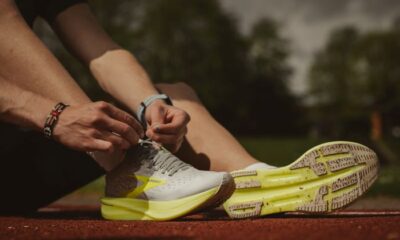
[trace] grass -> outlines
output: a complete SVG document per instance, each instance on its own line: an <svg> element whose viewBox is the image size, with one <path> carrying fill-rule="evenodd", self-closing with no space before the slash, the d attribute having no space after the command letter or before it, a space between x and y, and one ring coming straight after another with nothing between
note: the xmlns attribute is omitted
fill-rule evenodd
<svg viewBox="0 0 400 240"><path fill-rule="evenodd" d="M369 196L377 196L379 195L395 197L400 198L400 166L385 166L380 169L378 180L375 183L367 193L366 195Z"/></svg>
<svg viewBox="0 0 400 240"><path fill-rule="evenodd" d="M304 138L241 138L240 141L247 150L254 156L259 160L267 163L271 165L279 166L283 166L288 164L292 162L310 148L321 143L320 141Z"/></svg>
<svg viewBox="0 0 400 240"><path fill-rule="evenodd" d="M304 138L249 138L240 138L241 143L246 147L250 153L258 159L272 165L280 166L284 166L292 162L310 148L321 143L323 141ZM388 196L400 198L400 164L395 164L390 166L386 165L381 168L378 180L366 194L368 196ZM80 193L95 193L93 192L102 193L104 190L104 178L101 178L77 191ZM389 143L388 145L392 147L399 146L397 142L395 143Z"/></svg>

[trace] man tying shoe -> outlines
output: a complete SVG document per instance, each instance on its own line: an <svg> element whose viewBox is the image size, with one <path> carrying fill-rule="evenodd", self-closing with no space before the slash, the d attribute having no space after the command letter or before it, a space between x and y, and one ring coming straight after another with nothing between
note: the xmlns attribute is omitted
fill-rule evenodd
<svg viewBox="0 0 400 240"><path fill-rule="evenodd" d="M277 212L301 210L315 212L327 212L344 206L359 197L375 180L377 169L376 155L369 149L356 143L344 142L327 143L313 148L288 167L276 168L260 162L250 155L229 132L216 122L201 103L193 90L184 83L153 85L147 74L131 53L117 45L98 24L85 1L75 0L46 1L24 0L5 0L0 2L0 130L1 137L0 156L2 163L1 187L8 197L1 199L0 211L8 213L34 211L85 184L106 172L106 196L102 201L102 215L108 219L140 219L163 220L172 219L202 208L216 206L228 199L225 204L228 214L233 217L257 216ZM69 51L87 67L103 89L126 107L126 112L106 102L92 102L30 28L37 16L43 17L51 26ZM236 183L236 187L230 174L231 170ZM204 170L198 170L191 165Z"/></svg>

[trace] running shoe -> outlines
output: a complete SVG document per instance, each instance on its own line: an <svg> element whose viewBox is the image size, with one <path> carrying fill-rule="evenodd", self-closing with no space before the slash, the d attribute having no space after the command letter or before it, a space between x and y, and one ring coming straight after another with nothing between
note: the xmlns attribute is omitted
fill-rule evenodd
<svg viewBox="0 0 400 240"><path fill-rule="evenodd" d="M377 155L369 148L360 144L351 142L329 142L312 148L290 165L278 168L268 167L256 169L247 169L231 172L237 187L234 193L224 204L224 208L231 218L240 218L253 217L276 213L295 211L314 213L327 213L344 207L356 200L370 187L377 178L379 165Z"/></svg>
<svg viewBox="0 0 400 240"><path fill-rule="evenodd" d="M188 164L183 162L163 147L154 142L145 140L140 142L138 147L129 151L124 161L110 172L106 174L106 195L101 201L101 211L103 218L111 220L168 220L177 218L197 210L220 205L231 196L235 188L233 179L229 173L206 171L200 171Z"/></svg>

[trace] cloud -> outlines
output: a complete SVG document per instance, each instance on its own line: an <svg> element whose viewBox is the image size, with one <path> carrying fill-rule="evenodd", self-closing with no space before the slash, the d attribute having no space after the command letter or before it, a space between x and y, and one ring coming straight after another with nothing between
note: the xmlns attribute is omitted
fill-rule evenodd
<svg viewBox="0 0 400 240"><path fill-rule="evenodd" d="M246 33L250 30L252 25L262 17L270 17L278 21L282 27L282 34L291 41L293 52L289 60L295 71L291 83L291 87L294 92L301 94L306 92L307 88L307 72L315 52L322 48L332 30L343 25L354 25L364 32L373 29L384 29L391 26L395 18L400 16L400 0L300 0L220 0L224 8L238 17L241 30Z"/></svg>
<svg viewBox="0 0 400 240"><path fill-rule="evenodd" d="M384 15L397 16L395 15L400 16L400 1L396 0L362 0L364 1L358 0L361 4L363 8L364 12L372 17L380 18L386 16Z"/></svg>
<svg viewBox="0 0 400 240"><path fill-rule="evenodd" d="M338 17L343 14L347 10L349 5L351 4L351 0L334 0L336 1L328 0L304 0L300 2L305 15L305 19L311 22L316 21L323 19L326 19Z"/></svg>

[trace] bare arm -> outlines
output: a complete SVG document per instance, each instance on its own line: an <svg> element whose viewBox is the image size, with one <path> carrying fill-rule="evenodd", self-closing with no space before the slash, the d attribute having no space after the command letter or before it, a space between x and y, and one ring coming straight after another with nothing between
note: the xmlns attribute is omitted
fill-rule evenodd
<svg viewBox="0 0 400 240"><path fill-rule="evenodd" d="M54 138L65 145L78 150L89 151L95 150L106 151L113 151L118 148L125 149L132 145L136 145L139 135L143 135L141 127L133 117L109 104L102 102L92 103L63 67L26 24L12 0L1 0L0 5L0 71L1 81L0 92L1 120L39 130L43 127L44 119L56 103L60 101L72 105L62 113L54 131Z"/></svg>
<svg viewBox="0 0 400 240"><path fill-rule="evenodd" d="M90 10L87 4L78 4L61 13L55 20L53 27L69 50L89 68L103 89L115 97L132 110L136 111L141 101L152 94L158 94L147 74L131 53L121 48L108 36L97 22Z"/></svg>
<svg viewBox="0 0 400 240"><path fill-rule="evenodd" d="M87 97L68 73L59 62L27 25L12 0L2 0L0 3L0 73L5 79L22 88L58 101L62 101L69 104L78 104L91 102ZM66 91L69 94L61 94Z"/></svg>
<svg viewBox="0 0 400 240"><path fill-rule="evenodd" d="M49 111L56 103L54 101L29 91L20 88L6 81L0 77L0 120L11 123L21 126L38 130L42 129L47 115Z"/></svg>
<svg viewBox="0 0 400 240"><path fill-rule="evenodd" d="M108 36L97 22L90 10L87 4L78 4L66 10L56 17L53 27L64 43L71 52L87 66L98 81L101 87L130 109L131 111L136 112L141 102L148 97L158 93L151 81L146 72L131 53L121 48ZM187 130L186 125L189 121L189 115L181 109L166 105L163 101L156 101L146 110L146 119L150 127L146 130L146 135L152 139L169 146L170 150L175 151L179 149Z"/></svg>
<svg viewBox="0 0 400 240"><path fill-rule="evenodd" d="M126 139L134 139L132 144L136 143L138 139L134 132L128 129L128 125L123 123L129 115L104 102L98 103L90 103L79 106L74 106L65 110L60 117L60 123L55 126L54 133L54 137L65 145L77 150L88 151L97 150L114 152L116 147L124 149L128 148L130 144L123 139L112 134L108 131L104 131L104 127L109 127L115 132L119 132ZM19 87L0 77L0 121L8 122L17 125L41 131L44 125L45 120L50 111L56 103L55 101ZM131 125L138 125L133 118L130 118ZM122 122L117 121L118 119Z"/></svg>

